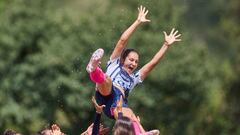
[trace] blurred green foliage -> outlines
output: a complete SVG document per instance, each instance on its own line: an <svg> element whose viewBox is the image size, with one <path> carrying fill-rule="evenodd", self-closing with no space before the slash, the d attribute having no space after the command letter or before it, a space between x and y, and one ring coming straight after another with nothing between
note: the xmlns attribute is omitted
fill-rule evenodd
<svg viewBox="0 0 240 135"><path fill-rule="evenodd" d="M177 43L171 47L164 58L143 83L134 89L129 98L129 106L141 117L141 121L146 129L159 128L162 134L171 135L233 135L240 134L239 120L240 110L239 100L240 92L240 18L239 14L240 4L238 0L227 1L223 0L213 0L207 1L197 0L193 1L189 0L151 0L107 0L103 1L93 0L12 0L1 0L0 5L0 123L0 133L9 128L16 130L24 134L30 134L36 132L48 124L58 123L66 134L79 134L86 129L93 120L94 110L89 98L94 94L94 85L90 80L85 70L89 58L94 50L100 47L104 48L106 52L102 63L106 63L114 46L121 34L137 17L137 7L144 4L149 10L148 18L152 21L139 27L128 43L128 47L137 48L140 53L140 66L149 61L161 46L164 39L162 31L168 31L175 26L182 34L182 42ZM113 121L104 117L103 121L111 127ZM106 64L102 64L103 69Z"/></svg>

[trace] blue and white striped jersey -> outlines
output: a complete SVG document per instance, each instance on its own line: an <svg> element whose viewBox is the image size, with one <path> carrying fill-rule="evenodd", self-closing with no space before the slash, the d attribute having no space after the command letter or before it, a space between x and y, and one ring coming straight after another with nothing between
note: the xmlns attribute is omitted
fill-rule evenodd
<svg viewBox="0 0 240 135"><path fill-rule="evenodd" d="M136 85L142 82L142 80L140 78L140 74L139 70L134 73L130 75L124 70L123 70L121 65L120 62L120 57L113 60L110 60L107 62L106 73L111 78L114 85L117 85L121 87L125 90L127 91L131 91Z"/></svg>

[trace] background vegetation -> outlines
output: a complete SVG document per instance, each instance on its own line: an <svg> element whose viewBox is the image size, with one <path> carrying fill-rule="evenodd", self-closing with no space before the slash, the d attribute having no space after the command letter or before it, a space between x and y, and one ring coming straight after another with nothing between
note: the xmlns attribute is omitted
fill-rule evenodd
<svg viewBox="0 0 240 135"><path fill-rule="evenodd" d="M127 47L137 48L141 55L140 65L146 63L162 45L163 39L163 31L169 31L175 26L182 34L182 41L172 46L164 58L148 77L143 84L135 88L129 98L129 106L141 117L141 121L146 129L159 128L162 135L235 135L240 134L240 98L240 17L240 0L234 0L193 0L101 0L0 0L0 129L0 133L9 128L16 130L24 134L30 134L36 132L49 123L58 123L65 133L72 135L79 134L86 129L93 119L94 109L89 99L94 93L94 84L90 81L85 69L92 52L99 47L105 48L106 54L102 63L106 62L114 46L121 34L137 17L137 7L144 4L149 10L148 18L152 21L143 25L136 31L129 42ZM102 119L107 126L112 126L113 121L106 118ZM102 64L103 69L106 64Z"/></svg>

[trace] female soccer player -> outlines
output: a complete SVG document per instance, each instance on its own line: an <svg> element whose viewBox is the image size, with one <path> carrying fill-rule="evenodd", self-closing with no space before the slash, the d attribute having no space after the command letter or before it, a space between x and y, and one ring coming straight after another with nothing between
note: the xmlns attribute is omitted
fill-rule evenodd
<svg viewBox="0 0 240 135"><path fill-rule="evenodd" d="M116 119L116 116L114 115L114 111L116 108L116 103L120 98L121 95L123 98L123 106L122 111L123 115L136 120L135 124L142 125L138 121L132 110L127 106L128 97L129 93L137 84L141 83L152 70L159 62L167 50L173 43L177 41L182 41L178 38L182 35L177 33L179 32L173 28L168 36L164 30L165 41L162 46L159 50L150 61L137 71L135 71L138 66L139 60L139 55L137 51L133 49L125 49L128 40L133 33L136 29L141 23L150 22L150 20L146 19L146 15L148 14L148 10L144 9L146 8L141 6L138 9L139 13L137 18L131 26L122 34L113 51L108 62L107 63L106 72L105 74L99 66L104 53L104 49L98 49L93 53L91 58L88 64L86 69L89 74L92 81L96 83L96 99L98 103L106 105L104 109L104 113L110 118ZM145 132L143 128L141 127L142 132Z"/></svg>

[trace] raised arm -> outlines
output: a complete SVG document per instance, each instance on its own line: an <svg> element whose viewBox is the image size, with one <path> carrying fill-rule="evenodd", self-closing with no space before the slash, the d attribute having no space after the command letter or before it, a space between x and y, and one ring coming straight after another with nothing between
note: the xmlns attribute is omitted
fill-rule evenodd
<svg viewBox="0 0 240 135"><path fill-rule="evenodd" d="M138 16L137 18L131 26L126 30L124 32L121 36L114 49L110 57L110 59L114 59L120 56L123 50L124 49L129 38L139 25L144 22L150 22L150 20L146 19L146 15L148 14L148 10L145 9L145 7L141 6L138 8L139 14L138 12Z"/></svg>
<svg viewBox="0 0 240 135"><path fill-rule="evenodd" d="M144 65L140 70L140 74L141 80L144 80L146 77L158 63L164 55L168 48L176 41L181 41L181 39L177 39L182 35L177 33L179 32L173 28L168 36L164 30L165 40L165 42L163 44L161 48L155 55L151 60L151 61Z"/></svg>
<svg viewBox="0 0 240 135"><path fill-rule="evenodd" d="M92 97L92 101L94 105L96 110L96 114L92 130L92 134L90 135L99 135L100 129L103 130L100 128L100 124L101 114L103 111L103 107L104 109L105 105L98 105L94 96Z"/></svg>
<svg viewBox="0 0 240 135"><path fill-rule="evenodd" d="M123 117L122 109L123 107L122 108L123 100L122 96L121 95L119 100L117 100L116 104L116 108L114 110L114 116L116 120Z"/></svg>

